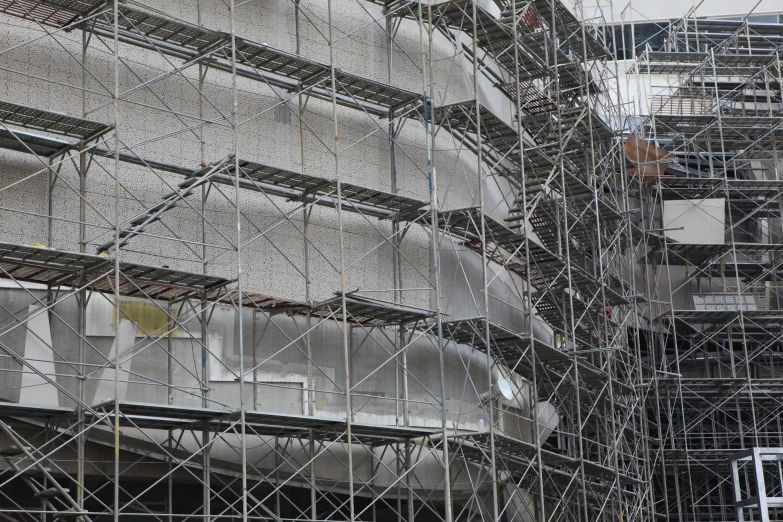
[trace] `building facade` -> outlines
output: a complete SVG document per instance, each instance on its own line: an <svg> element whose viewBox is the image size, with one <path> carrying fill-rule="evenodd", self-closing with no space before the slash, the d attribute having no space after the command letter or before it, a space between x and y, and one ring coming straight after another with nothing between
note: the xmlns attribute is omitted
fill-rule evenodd
<svg viewBox="0 0 783 522"><path fill-rule="evenodd" d="M543 0L470 2L257 0L142 2L0 0L0 458L0 506L10 519L325 520L736 520L734 489L745 494L757 485L745 459L733 478L731 456L752 448L781 446L776 428L777 262L780 228L776 141L780 110L779 25L762 20L702 21L702 16L728 16L717 3L683 13L682 6L599 5ZM776 8L759 4L753 16L771 16Z"/></svg>

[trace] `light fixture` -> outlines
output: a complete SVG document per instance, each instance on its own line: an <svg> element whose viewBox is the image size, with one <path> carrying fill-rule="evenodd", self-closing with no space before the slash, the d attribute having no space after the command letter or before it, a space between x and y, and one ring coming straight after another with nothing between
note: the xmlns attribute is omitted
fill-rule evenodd
<svg viewBox="0 0 783 522"><path fill-rule="evenodd" d="M485 392L480 396L482 401L486 401L492 398L498 398L502 397L509 401L513 399L513 392L511 387L507 380L499 378L495 383L490 391Z"/></svg>

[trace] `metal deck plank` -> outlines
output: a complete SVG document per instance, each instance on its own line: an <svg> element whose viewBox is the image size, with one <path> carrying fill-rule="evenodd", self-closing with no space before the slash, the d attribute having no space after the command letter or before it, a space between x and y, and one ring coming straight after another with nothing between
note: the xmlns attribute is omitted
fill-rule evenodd
<svg viewBox="0 0 783 522"><path fill-rule="evenodd" d="M109 130L111 127L102 123L26 106L6 101L0 101L0 121L5 125L12 125L84 140L89 140Z"/></svg>
<svg viewBox="0 0 783 522"><path fill-rule="evenodd" d="M122 417L127 417L126 425L136 419L146 422L147 427L165 429L173 427L186 428L197 422L199 426L205 421L210 423L212 430L221 430L225 422L237 422L239 418L239 411L152 403L121 401L118 406ZM251 410L244 413L249 430L248 434L254 434L262 436L292 436L307 437L311 429L316 431L319 437L328 440L342 440L347 423L342 419L291 414L286 414ZM388 443L431 435L435 430L419 428L352 423L355 438L360 442L369 444ZM94 406L94 410L113 411L115 402L110 400ZM151 421L156 418L162 420L158 426ZM58 408L66 413L73 412L72 409ZM2 416L4 403L0 403L0 414Z"/></svg>
<svg viewBox="0 0 783 522"><path fill-rule="evenodd" d="M0 401L0 417L19 417L28 418L49 419L57 417L70 415L76 413L73 408L14 403L11 402Z"/></svg>
<svg viewBox="0 0 783 522"><path fill-rule="evenodd" d="M0 12L28 20L34 20L44 25L60 28L82 17L107 4L102 0L0 0Z"/></svg>
<svg viewBox="0 0 783 522"><path fill-rule="evenodd" d="M23 281L45 284L49 284L56 279L60 285L70 285L84 273L87 283L106 272L112 272L112 258L5 243L0 243L0 266L35 268L37 272L25 274ZM151 290L157 297L168 298L189 295L197 296L200 292L207 292L221 288L228 284L230 280L220 277L152 267L121 261L120 268L126 295L136 295L140 290L133 285L138 285ZM96 288L102 291L111 291L111 285L102 279L93 282Z"/></svg>
<svg viewBox="0 0 783 522"><path fill-rule="evenodd" d="M393 326L414 323L427 320L435 315L434 311L406 306L356 295L346 295L347 321L369 327ZM346 312L342 308L342 297L338 295L330 299L314 304L311 309L314 316L326 318L330 317L336 320L341 320Z"/></svg>

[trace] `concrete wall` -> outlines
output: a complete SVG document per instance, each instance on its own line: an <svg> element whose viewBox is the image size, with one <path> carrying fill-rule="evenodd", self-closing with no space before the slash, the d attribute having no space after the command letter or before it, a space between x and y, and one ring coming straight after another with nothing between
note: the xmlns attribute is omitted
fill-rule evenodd
<svg viewBox="0 0 783 522"><path fill-rule="evenodd" d="M230 75L212 70L206 74L204 113L214 123L204 126L204 157L199 150L197 67L190 67L122 98L119 122L122 145L142 157L192 168L224 158L233 150L229 122L232 101ZM332 116L330 103L310 98L304 117L304 165L301 159L299 120L289 113L290 121L272 106L287 93L242 78L238 79L240 120L252 119L242 125L238 143L239 157L330 178L335 176L331 152ZM58 166L58 179L53 192L51 241L47 229L47 172L40 159L4 150L0 155L0 213L0 239L25 244L34 241L63 249L78 250L78 176L69 161ZM239 198L243 213L242 228L245 239L260 236L245 246L244 267L247 290L296 299L304 298L302 216L298 211L286 222L281 214L294 211L296 204L244 191ZM0 99L81 116L81 32L74 31L24 45L0 55ZM200 204L196 195L145 229L147 236L134 238L123 253L126 259L200 272L200 248L184 241L201 241ZM346 150L339 159L343 181L391 190L390 154L384 121L350 109L338 109L340 142ZM342 36L334 51L339 68L387 82L385 33L377 26L384 23L376 6L352 1L335 2L335 33ZM368 290L391 288L391 249L383 239L392 231L388 223L369 222L359 215L345 215L345 251L349 288ZM434 143L442 208L457 208L477 203L476 160L443 130ZM234 193L229 186L212 191L205 212L210 273L236 277ZM308 231L312 244L313 298L324 299L339 289L336 222L334 209L315 208ZM295 50L292 2L252 2L239 10L238 34L288 50ZM91 165L87 191L88 251L110 239L113 220L113 162L96 158ZM423 125L408 120L397 141L397 177L400 194L425 200L429 199ZM182 178L122 163L119 176L123 187L121 221L129 220L176 187ZM86 95L87 117L111 123L112 58L110 42L94 36L87 54ZM436 37L434 81L436 102L447 103L470 98L469 63L453 58L453 47ZM393 84L417 91L422 90L417 24L404 20L393 46ZM177 60L121 44L121 91L128 92L145 80L156 78L180 64ZM325 31L326 7L322 2L302 2L302 54L328 61L327 46L319 31ZM402 247L409 262L403 262L403 285L419 289L427 283L416 271L427 273L429 262L428 236L418 228L408 233ZM34 24L3 16L0 48L8 49L42 35L42 30ZM227 30L228 18L222 2L201 2L205 26ZM196 22L194 1L167 2L166 13ZM488 86L481 86L485 102L504 116L510 105ZM429 306L429 292L405 292L405 301L420 306ZM491 183L487 188L501 197L503 188Z"/></svg>
<svg viewBox="0 0 783 522"><path fill-rule="evenodd" d="M229 121L233 101L230 75L211 70L206 73L204 115L211 123L199 126L198 67L165 76L182 61L121 44L120 90L126 93L120 106L119 135L123 149L146 158L192 168L224 158L234 150ZM87 118L112 123L113 42L93 35L86 57L86 74L80 65L82 32L61 32L49 39L37 24L0 15L0 99L81 117L83 92ZM204 210L209 273L232 278L237 276L235 202L240 201L244 241L243 267L245 290L297 300L305 299L303 219L295 203L225 187L213 188ZM241 158L329 178L335 176L331 104L310 98L301 125L295 114L272 106L289 92L240 78L238 84L239 135L237 147ZM0 241L27 244L35 241L65 250L78 250L78 173L70 159L58 164L50 211L47 199L48 169L38 157L0 150ZM245 312L246 366L258 365L255 386L248 386L247 403L258 410L303 413L306 360L301 342L291 345L304 328L303 320ZM137 336L126 358L127 400L200 406L198 385L201 366L198 328L191 319L192 335L182 329L170 340ZM147 236L134 238L121 254L123 259L197 272L201 270L202 220L199 197L194 196L145 229ZM399 382L388 354L391 345L380 332L353 331L352 380L361 381L353 404L358 422L397 423ZM339 68L388 82L386 41L380 7L353 0L334 0L335 54ZM385 121L351 109L337 108L342 152L339 172L345 182L391 190L390 153ZM373 292L371 297L392 300L392 250L384 239L391 234L391 223L346 213L344 242L347 288ZM479 429L478 395L488 388L485 354L450 345L446 353L446 390L449 421L464 429ZM444 308L451 318L482 316L481 259L462 246L442 240ZM210 399L216 407L237 408L239 384L232 379L239 366L236 314L219 307L209 324ZM478 203L476 158L463 150L446 131L440 131L434 143L441 208L460 208ZM315 415L344 418L342 344L337 324L324 324L314 333L313 348L316 376ZM408 348L411 425L440 426L438 352L431 337L423 336ZM336 211L315 207L310 219L312 298L325 300L340 288ZM293 3L282 0L252 1L239 9L237 34L288 51L296 51ZM59 405L73 405L69 394L78 395L77 368L71 363L78 360L77 303L69 298L50 312ZM87 252L110 239L114 217L114 164L110 159L92 158L87 183ZM91 299L87 328L85 403L92 403L104 376L114 339L110 301L97 293ZM177 187L182 177L121 163L120 221L127 221ZM402 195L429 200L424 126L412 120L405 123L397 139L397 184ZM404 304L432 307L429 233L413 226L402 244ZM437 35L433 52L435 99L439 105L471 98L471 66ZM393 84L420 92L422 84L418 26L403 20L392 47ZM503 272L491 286L490 318L517 331L524 330L520 297L524 285L514 276ZM328 62L326 1L302 1L301 54ZM0 290L2 324L10 324L46 294L43 290L9 284ZM21 365L2 357L2 399L20 400ZM202 0L203 24L214 29L229 29L228 11L220 0ZM487 205L501 219L507 207L505 182L487 178ZM195 23L197 10L194 0L180 0L148 6ZM482 101L510 122L509 104L485 81L479 86ZM7 350L24 354L25 328L20 324L1 335ZM529 427L508 425L509 434L523 437ZM172 352L171 381L178 389L169 390L168 349ZM158 78L150 87L132 92L141 82ZM54 217L50 236L48 213Z"/></svg>

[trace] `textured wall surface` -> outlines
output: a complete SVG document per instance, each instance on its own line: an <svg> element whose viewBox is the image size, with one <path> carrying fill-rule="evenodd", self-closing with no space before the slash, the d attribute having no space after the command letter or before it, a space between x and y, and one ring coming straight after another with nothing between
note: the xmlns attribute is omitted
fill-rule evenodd
<svg viewBox="0 0 783 522"><path fill-rule="evenodd" d="M212 188L202 211L200 193L186 199L123 248L122 259L198 272L202 270L202 233L209 273L236 278L236 201L242 212L244 290L298 300L305 300L303 215L296 202L219 185ZM231 127L232 75L209 68L204 75L203 99L198 95L199 68L152 51L121 44L119 135L124 153L193 169L226 158L234 149ZM42 26L2 16L0 65L0 99L112 123L113 40L92 36L82 74L82 32L71 31L20 46L45 34ZM310 97L299 121L296 95L261 82L238 78L238 157L327 178L334 177L332 104ZM67 250L78 250L79 181L75 163L68 159L55 165L50 173L38 157L0 150L0 240L24 244L36 242ZM363 1L334 1L335 58L338 68L378 80L389 82L385 21L378 7ZM340 106L337 111L341 149L339 169L342 181L392 191L388 120ZM372 292L370 296L392 301L393 271L390 222L344 212L344 249L348 289ZM290 344L298 329L289 318L248 317L245 339L255 339L255 356L260 381L288 378L296 387L307 363L300 346ZM480 257L446 238L442 241L444 309L453 318L483 315ZM478 204L476 159L442 128L433 143L441 208L460 208ZM352 341L361 347L353 364L357 381L382 365L363 391L391 399L359 401L358 409L369 420L393 423L397 410L394 371L380 337L356 331ZM340 288L337 213L333 208L314 207L308 228L312 299L326 299ZM238 10L237 35L292 52L297 51L294 3L281 0L249 2ZM111 239L114 216L114 161L96 157L91 162L87 180L87 252ZM402 124L396 143L396 177L399 194L428 201L425 126L411 119ZM183 177L121 162L119 172L122 187L120 221L126 222L176 188ZM402 242L403 303L431 308L430 230L413 225ZM471 63L438 34L433 47L433 97L439 104L471 99ZM392 84L418 92L423 90L418 26L414 21L402 21L392 47ZM485 387L484 354L450 348L447 364L454 388L448 394L456 418L473 425L478 419L458 414L477 400L475 391L463 391L467 367L475 386ZM167 402L165 388L149 384L155 380L166 381L165 352L153 344L132 357L133 370L149 382L130 385L128 393L135 400ZM300 2L301 54L328 63L327 3L319 1ZM521 330L519 281L505 272L492 283L491 318L511 328ZM341 335L333 325L322 325L315 335L314 350L325 375L317 378L317 389L337 391L326 374L341 375ZM220 312L209 326L214 359L237 372L238 361L232 313ZM426 335L409 349L409 363L423 386L410 392L423 398L438 380L437 351ZM173 382L193 386L201 364L187 355L191 342L174 339L174 349L185 363L175 365ZM196 24L198 9L194 0L148 3L147 7ZM202 24L212 29L229 30L228 12L222 1L201 1ZM508 188L502 180L487 178L487 207L501 220L507 209L503 197ZM508 119L509 102L483 84L479 86L483 102ZM315 399L318 413L338 414L343 405L336 394ZM215 401L236 402L236 382L215 383ZM416 405L422 423L439 423L436 407ZM299 391L277 391L294 411L302 408ZM57 175L52 195L50 239L47 194L48 176ZM109 352L109 330L96 338L95 350ZM195 394L175 392L173 401L198 404ZM75 340L66 335L56 339L73 357ZM275 398L256 389L256 407ZM200 102L206 123L199 124ZM288 98L287 108L274 105ZM109 134L104 148L114 146ZM17 291L6 296L15 303Z"/></svg>

